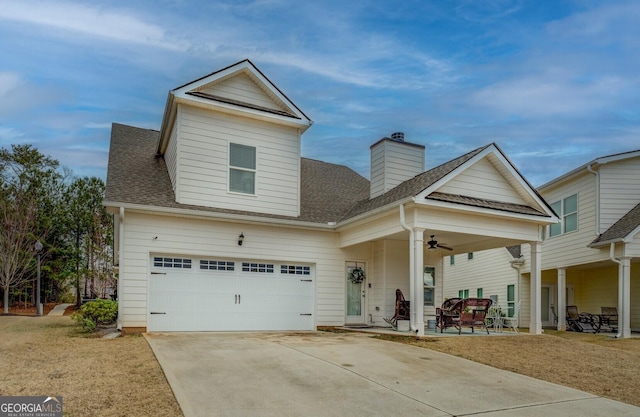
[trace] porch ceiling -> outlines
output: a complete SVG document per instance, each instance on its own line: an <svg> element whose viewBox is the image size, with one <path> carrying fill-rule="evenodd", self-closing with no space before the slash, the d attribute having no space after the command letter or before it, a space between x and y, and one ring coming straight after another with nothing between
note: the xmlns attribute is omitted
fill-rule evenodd
<svg viewBox="0 0 640 417"><path fill-rule="evenodd" d="M426 249L427 241L431 240L430 236L435 235L434 239L441 245L446 246L454 250L450 251L441 248L435 250L443 256L454 255L462 253L474 252L496 248L500 248L529 242L496 237L486 236L482 236L466 233L458 233L449 231L432 229L434 230L424 230L424 244ZM395 240L409 240L409 232L403 231L386 236L384 239Z"/></svg>

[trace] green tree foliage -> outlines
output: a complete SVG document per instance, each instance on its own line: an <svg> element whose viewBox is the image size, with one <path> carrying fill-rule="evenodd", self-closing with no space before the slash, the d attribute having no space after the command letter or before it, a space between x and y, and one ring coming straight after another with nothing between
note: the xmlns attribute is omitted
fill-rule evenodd
<svg viewBox="0 0 640 417"><path fill-rule="evenodd" d="M94 177L75 178L68 188L65 194L65 201L67 201L67 226L70 233L70 241L72 245L73 262L75 273L76 301L80 307L83 291L85 296L92 298L105 296L104 290L110 284L111 274L111 261L110 252L112 240L112 218L106 211L102 204L105 186L102 180Z"/></svg>
<svg viewBox="0 0 640 417"><path fill-rule="evenodd" d="M35 274L35 243L38 239L45 245L42 254L42 286L44 301L57 299L71 281L75 285L78 305L81 301L81 291L85 285L88 293L104 297L106 287L112 283L113 277L111 263L112 219L102 205L105 185L100 178L74 178L68 170L60 167L58 161L42 154L31 145L12 145L10 149L0 149L0 287L3 291L4 311L8 312L10 289L23 296L32 291Z"/></svg>

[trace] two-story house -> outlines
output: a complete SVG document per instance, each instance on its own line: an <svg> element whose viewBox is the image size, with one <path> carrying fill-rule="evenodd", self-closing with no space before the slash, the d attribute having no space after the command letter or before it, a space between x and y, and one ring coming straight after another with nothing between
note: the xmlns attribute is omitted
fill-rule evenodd
<svg viewBox="0 0 640 417"><path fill-rule="evenodd" d="M313 122L250 61L245 60L169 91L160 131L116 124L112 127L105 203L115 219L115 257L118 268L119 328L131 331L313 330L320 326L339 326L347 324L386 326L384 318L394 315L395 289L400 288L411 302L411 328L419 336L443 299L442 264L445 251L442 241L458 253L530 243L533 281L540 284L540 230L558 221L554 212L494 143L484 146L425 172L425 146L407 142L399 131L371 145L371 182L348 167L305 158L301 154L301 137ZM540 316L532 314L532 332L541 332Z"/></svg>
<svg viewBox="0 0 640 417"><path fill-rule="evenodd" d="M522 258L519 248L505 248L458 256L445 260L446 296L451 297L466 291L474 294L479 291L496 299L513 313L518 302L522 304L520 319L525 325L529 320L530 300L539 300L543 326L566 328L566 305L576 305L581 312L601 313L601 307L616 307L619 315L619 337L629 337L631 330L640 331L640 269L638 265L640 250L640 150L597 158L539 187L538 191L551 205L560 218L560 223L547 227L542 246L542 283L539 294L533 297L529 278L530 262L526 245L522 245ZM474 280L469 280L470 271L475 271Z"/></svg>

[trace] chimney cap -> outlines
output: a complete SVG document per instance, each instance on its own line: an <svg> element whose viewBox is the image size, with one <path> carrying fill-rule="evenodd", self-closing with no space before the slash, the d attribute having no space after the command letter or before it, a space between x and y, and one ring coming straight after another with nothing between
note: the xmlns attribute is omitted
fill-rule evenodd
<svg viewBox="0 0 640 417"><path fill-rule="evenodd" d="M404 142L404 132L395 132L391 134L391 139L395 141L402 142Z"/></svg>

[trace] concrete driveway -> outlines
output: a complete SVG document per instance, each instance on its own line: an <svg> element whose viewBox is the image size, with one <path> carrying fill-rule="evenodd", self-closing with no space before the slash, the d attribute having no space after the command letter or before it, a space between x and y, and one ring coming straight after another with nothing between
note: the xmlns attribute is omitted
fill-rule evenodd
<svg viewBox="0 0 640 417"><path fill-rule="evenodd" d="M367 334L310 332L306 333L174 333L145 335L161 365L186 417L213 416L464 416L470 415L495 416L640 416L640 408L479 364L426 349L375 339Z"/></svg>

